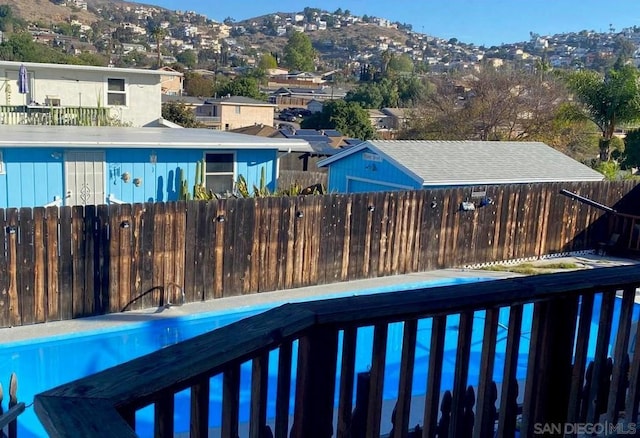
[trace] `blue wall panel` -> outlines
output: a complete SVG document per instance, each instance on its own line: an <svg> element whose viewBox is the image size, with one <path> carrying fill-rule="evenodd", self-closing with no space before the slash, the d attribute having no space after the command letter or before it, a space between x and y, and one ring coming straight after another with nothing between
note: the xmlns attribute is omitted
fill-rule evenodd
<svg viewBox="0 0 640 438"><path fill-rule="evenodd" d="M251 191L254 185L259 186L262 170L265 169L265 182L270 191L275 190L276 184L276 150L241 150L236 153L236 180L239 175L243 175Z"/></svg>
<svg viewBox="0 0 640 438"><path fill-rule="evenodd" d="M195 182L196 162L203 159L207 150L193 149L162 149L155 151L148 149L105 149L105 195L127 203L162 201L175 201L179 199L182 169L191 192ZM5 173L0 175L0 208L41 206L54 201L58 197L63 200L65 194L64 179L64 149L45 148L37 149L8 148L2 150L5 169ZM259 185L262 169L265 168L265 180L270 190L274 190L276 185L276 150L242 150L236 151L235 180L241 173L245 178L250 188ZM133 182L137 177L142 181L137 187ZM122 177L124 173L130 177L127 182Z"/></svg>
<svg viewBox="0 0 640 438"><path fill-rule="evenodd" d="M5 173L0 176L0 208L17 207L28 207L41 206L53 202L56 197L63 198L64 194L62 151L57 149L2 149L5 168Z"/></svg>
<svg viewBox="0 0 640 438"><path fill-rule="evenodd" d="M341 193L354 192L363 192L396 190L419 189L423 185L417 181L381 156L376 155L366 147L365 149L354 153L329 164L328 187L329 191ZM369 155L367 160L365 153Z"/></svg>

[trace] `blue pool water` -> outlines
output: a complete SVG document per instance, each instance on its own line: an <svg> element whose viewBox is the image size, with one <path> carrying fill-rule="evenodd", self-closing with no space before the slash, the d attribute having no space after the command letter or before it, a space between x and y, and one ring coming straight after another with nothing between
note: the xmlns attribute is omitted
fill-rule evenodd
<svg viewBox="0 0 640 438"><path fill-rule="evenodd" d="M33 401L34 395L57 386L149 353L284 303L276 302L271 304L222 312L198 314L130 324L105 330L84 332L5 344L0 345L0 378L6 389L11 372L17 372L19 384L18 398L29 405ZM389 326L384 392L384 398L391 400L397 396L402 339L403 323L394 323ZM416 395L424 394L426 383L426 367L431 330L431 319L424 319L418 323L418 338L413 388ZM455 315L447 318L447 332L445 344L445 355L441 389L446 390L452 387L459 318ZM475 385L478 379L484 317L484 312L478 311L474 316L469 383ZM356 372L367 371L370 367L373 331L372 327L365 327L358 330ZM494 380L501 380L507 335L508 309L500 311ZM528 304L524 309L518 376L521 380L525 375L533 306ZM38 437L46 435L31 406L20 418L19 437ZM241 399L240 422L248 421L251 366L249 362L241 366ZM176 395L176 432L188 431L189 411L189 390ZM211 379L211 411L210 426L217 427L220 423L222 377L218 376ZM277 362L277 351L270 355L267 417L275 417L275 394ZM136 427L140 436L152 436L153 408L149 407L137 412ZM491 278L447 279L401 286L403 290L483 281ZM350 295L371 294L397 290L399 286L394 286L320 297L327 298ZM595 348L595 337L592 333L590 349L592 355ZM592 332L597 331L597 318L593 319ZM595 316L600 305L597 296L594 311ZM617 331L615 326L611 338Z"/></svg>

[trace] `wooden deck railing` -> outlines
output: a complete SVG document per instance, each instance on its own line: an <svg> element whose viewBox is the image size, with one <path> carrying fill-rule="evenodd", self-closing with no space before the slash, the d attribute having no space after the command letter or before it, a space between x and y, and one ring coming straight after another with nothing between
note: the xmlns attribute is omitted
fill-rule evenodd
<svg viewBox="0 0 640 438"><path fill-rule="evenodd" d="M153 403L155 416L154 433L156 437L174 436L174 394L190 387L190 432L193 437L208 437L210 410L210 377L222 375L221 437L237 438L239 426L241 362L252 362L249 437L264 437L267 412L267 390L275 394L274 437L376 437L389 432L381 429L386 350L390 323L403 322L402 345L393 436L408 436L410 410L420 409L422 436L431 437L446 430L449 437L490 436L495 428L500 436L511 436L517 428L523 437L551 426L609 422L617 427L636 423L640 396L640 335L632 324L634 300L640 281L640 266L624 266L511 279L285 305L166 348L149 355L37 395L35 401L36 413L52 437L99 436L123 437L134 436L136 411ZM370 369L365 390L365 406L353 408L357 331L361 327L373 327ZM469 375L474 318L478 311L485 311L478 380L473 382ZM446 317L458 315L454 378L451 387L444 387L442 377L451 365L443 363L446 339L453 334ZM496 357L500 308L509 311L506 340L504 353ZM529 302L533 307L529 349L522 352L523 308ZM278 350L277 387L268 389L269 353ZM417 343L418 323L422 318L431 321L430 341ZM427 370L426 387L413 388L413 370ZM297 366L294 403L290 406L292 366ZM517 368L522 366L521 354L527 354L526 377L518 379ZM418 344L429 347L428 360L416 354ZM498 379L500 391L494 381L494 371L500 364L504 370ZM425 394L423 407L416 406L414 393ZM590 339L592 321L599 321L594 339ZM612 327L617 327L614 345L609 349ZM595 342L595 352L588 353L589 342ZM333 406L336 385L338 404ZM337 422L332 421L337 408Z"/></svg>
<svg viewBox="0 0 640 438"><path fill-rule="evenodd" d="M25 409L25 404L22 402L18 402L17 393L17 377L15 373L12 373L9 382L9 392L8 409L5 413L2 406L4 395L1 383L0 386L0 436L8 438L17 438L17 418ZM6 429L6 433L2 432Z"/></svg>
<svg viewBox="0 0 640 438"><path fill-rule="evenodd" d="M110 124L110 112L109 108L103 107L72 107L44 106L8 105L0 105L0 125L59 125L82 126L102 126Z"/></svg>

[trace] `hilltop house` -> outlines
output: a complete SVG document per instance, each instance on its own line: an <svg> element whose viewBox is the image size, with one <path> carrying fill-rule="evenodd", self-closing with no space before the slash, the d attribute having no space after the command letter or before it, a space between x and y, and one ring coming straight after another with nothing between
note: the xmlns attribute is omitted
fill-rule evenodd
<svg viewBox="0 0 640 438"><path fill-rule="evenodd" d="M253 125L260 125L273 126L276 105L262 101L241 96L228 96L223 98L209 98L195 108L196 119L209 128L220 130L230 130Z"/></svg>
<svg viewBox="0 0 640 438"><path fill-rule="evenodd" d="M370 140L345 150L319 162L318 167L328 167L328 190L339 192L360 192L468 186L481 186L501 184L517 184L547 182L602 181L604 176L541 142L436 141L376 141Z"/></svg>
<svg viewBox="0 0 640 438"><path fill-rule="evenodd" d="M314 152L308 143L302 140L268 138L202 129L53 126L5 126L0 139L0 208L54 205L90 205L112 203L160 202L178 200L183 177L190 189L196 181L196 163L205 159L204 181L207 188L223 196L234 191L238 176L243 175L249 187L259 186L262 175L268 188L274 191L277 181L281 157L293 152Z"/></svg>
<svg viewBox="0 0 640 438"><path fill-rule="evenodd" d="M31 121L33 115L47 115L50 107L64 108L66 113L78 116L84 110L88 111L97 109L106 110L110 118L121 124L139 127L156 125L161 116L161 102L162 82L171 77L182 77L181 73L173 71L166 71L59 64L27 63L0 61L0 117L0 124L38 124ZM23 94L19 94L18 83L19 70L22 65L27 69L28 90ZM49 124L58 124L58 120L51 121L49 117L39 116L39 120Z"/></svg>

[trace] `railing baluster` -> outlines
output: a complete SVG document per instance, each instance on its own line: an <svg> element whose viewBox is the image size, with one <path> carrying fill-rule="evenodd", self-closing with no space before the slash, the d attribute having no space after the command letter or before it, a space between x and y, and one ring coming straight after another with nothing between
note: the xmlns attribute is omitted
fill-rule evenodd
<svg viewBox="0 0 640 438"><path fill-rule="evenodd" d="M627 395L625 406L625 420L630 423L636 423L637 417L638 407L640 403L640 323L636 323L635 340L633 350L633 355L629 375L629 389Z"/></svg>
<svg viewBox="0 0 640 438"><path fill-rule="evenodd" d="M163 393L155 403L154 416L154 438L168 438L174 436L174 393Z"/></svg>
<svg viewBox="0 0 640 438"><path fill-rule="evenodd" d="M481 352L480 367L481 373L478 388L477 413L473 437L478 438L493 436L495 419L495 400L491 400L492 396L494 363L497 338L498 319L500 311L499 307L486 310L483 335L482 354Z"/></svg>
<svg viewBox="0 0 640 438"><path fill-rule="evenodd" d="M269 352L267 351L254 358L252 362L251 394L249 436L251 438L260 438L266 425L266 411L268 383L268 368Z"/></svg>
<svg viewBox="0 0 640 438"><path fill-rule="evenodd" d="M463 437L464 433L463 420L469 365L471 344L473 320L474 311L466 311L460 314L460 320L458 332L458 337L452 397L453 396L452 404L450 429L449 436L453 438Z"/></svg>
<svg viewBox="0 0 640 438"><path fill-rule="evenodd" d="M410 413L414 367L417 337L417 320L412 319L404 322L402 352L400 370L397 407L396 408L396 420L394 426L395 433L393 438L401 437L406 438L409 427L409 417Z"/></svg>
<svg viewBox="0 0 640 438"><path fill-rule="evenodd" d="M209 417L210 380L208 376L202 376L196 385L191 386L190 435L193 438L204 438L208 437Z"/></svg>
<svg viewBox="0 0 640 438"><path fill-rule="evenodd" d="M624 396L626 389L627 379L624 368L626 362L630 333L635 296L635 288L626 288L623 293L618 328L616 336L614 355L613 371L607 409L607 419L612 423L616 423L618 419L620 404L620 395Z"/></svg>
<svg viewBox="0 0 640 438"><path fill-rule="evenodd" d="M388 324L385 323L381 324L376 324L374 328L370 386L368 409L367 415L366 432L366 437L376 437L380 436L380 429L384 376L388 330Z"/></svg>
<svg viewBox="0 0 640 438"><path fill-rule="evenodd" d="M432 324L427 381L424 412L424 431L423 436L428 437L433 437L436 433L438 422L438 413L440 401L441 378L442 374L442 367L444 356L444 346L446 326L446 315L437 315L432 318Z"/></svg>
<svg viewBox="0 0 640 438"><path fill-rule="evenodd" d="M222 415L221 438L238 438L239 404L240 382L240 364L236 363L231 365L224 371L223 380L223 392Z"/></svg>
<svg viewBox="0 0 640 438"><path fill-rule="evenodd" d="M498 436L503 437L510 437L514 436L516 428L518 384L516 374L517 370L522 326L523 308L523 304L518 304L511 307L509 311L509 317L507 337L505 352L505 361L503 371L501 394L501 398L499 410Z"/></svg>
<svg viewBox="0 0 640 438"><path fill-rule="evenodd" d="M312 436L319 438L330 438L333 434L333 412L336 372L338 333L337 329L328 327L316 327L305 336L301 337L299 342L294 421L291 434L291 438L304 438Z"/></svg>
<svg viewBox="0 0 640 438"><path fill-rule="evenodd" d="M279 348L278 371L277 386L276 401L275 438L287 438L289 431L289 416L291 381L292 351L292 341L285 341Z"/></svg>
<svg viewBox="0 0 640 438"><path fill-rule="evenodd" d="M572 423L577 423L579 418L582 399L583 386L585 375L589 342L593 309L594 297L593 293L585 293L581 298L580 312L578 330L576 340L575 357L572 369L571 385L567 417L567 422Z"/></svg>
<svg viewBox="0 0 640 438"><path fill-rule="evenodd" d="M606 412L607 404L606 398L602 399L603 395L602 388L603 380L607 370L607 359L613 316L615 294L616 290L609 290L602 293L602 300L599 318L598 331L593 371L593 376L588 401L587 422L597 422L601 414Z"/></svg>
<svg viewBox="0 0 640 438"><path fill-rule="evenodd" d="M357 332L356 327L349 327L344 329L343 334L343 338L341 368L340 378L337 433L337 438L348 438L352 420L353 394L355 367Z"/></svg>

